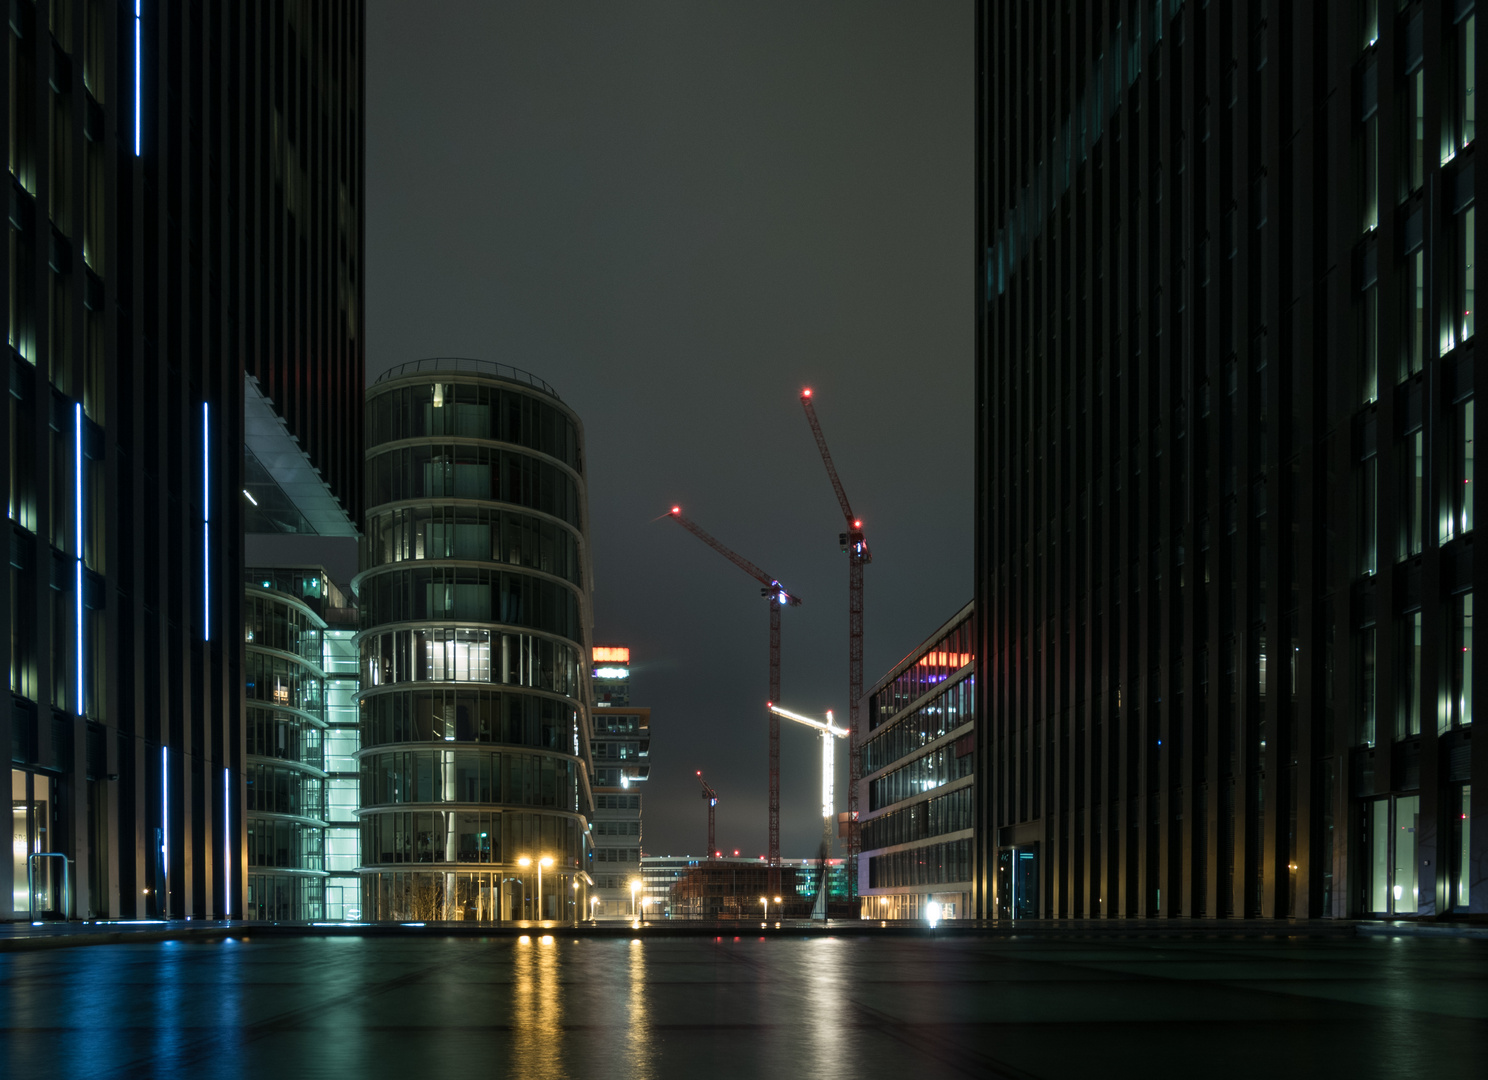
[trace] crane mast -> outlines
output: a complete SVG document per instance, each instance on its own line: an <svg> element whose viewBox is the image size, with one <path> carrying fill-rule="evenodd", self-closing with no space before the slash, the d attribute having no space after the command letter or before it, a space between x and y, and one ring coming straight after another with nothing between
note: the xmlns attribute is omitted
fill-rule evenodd
<svg viewBox="0 0 1488 1080"><path fill-rule="evenodd" d="M840 549L848 555L849 581L849 762L847 880L850 899L857 896L858 879L857 866L859 847L859 789L861 766L858 745L861 732L861 699L863 691L864 567L872 560L860 519L855 516L834 464L814 408L811 389L802 390L800 399L845 522L845 531L839 534Z"/></svg>
<svg viewBox="0 0 1488 1080"><path fill-rule="evenodd" d="M780 692L780 611L783 606L799 606L802 601L798 596L788 593L778 580L719 541L689 519L683 517L679 506L673 506L668 515L699 539L761 584L760 595L768 600L770 613L769 646L769 701L778 701ZM768 879L771 893L778 892L780 883L779 796L780 776L779 771L780 719L771 712L769 716L769 794Z"/></svg>
<svg viewBox="0 0 1488 1080"><path fill-rule="evenodd" d="M716 791L703 779L701 771L699 769L696 774L702 787L701 796L708 800L708 837L707 858L712 859L717 856L715 825L715 812L718 799Z"/></svg>

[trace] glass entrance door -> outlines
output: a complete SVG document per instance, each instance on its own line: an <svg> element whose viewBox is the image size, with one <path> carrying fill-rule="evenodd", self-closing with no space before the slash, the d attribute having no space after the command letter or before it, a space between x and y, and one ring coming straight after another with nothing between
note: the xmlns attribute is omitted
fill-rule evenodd
<svg viewBox="0 0 1488 1080"><path fill-rule="evenodd" d="M999 918L1029 919L1038 917L1038 842L1026 846L999 849L997 879L997 910Z"/></svg>
<svg viewBox="0 0 1488 1080"><path fill-rule="evenodd" d="M1362 912L1378 916L1413 915L1419 911L1419 863L1417 851L1419 796L1387 796L1362 803L1362 862L1365 880L1362 891Z"/></svg>
<svg viewBox="0 0 1488 1080"><path fill-rule="evenodd" d="M50 777L12 769L12 871L13 875L12 910L16 918L26 918L30 912L37 918L61 917L60 869L54 868L52 859L31 860L31 855L52 850L50 842L50 825L52 814L52 781Z"/></svg>

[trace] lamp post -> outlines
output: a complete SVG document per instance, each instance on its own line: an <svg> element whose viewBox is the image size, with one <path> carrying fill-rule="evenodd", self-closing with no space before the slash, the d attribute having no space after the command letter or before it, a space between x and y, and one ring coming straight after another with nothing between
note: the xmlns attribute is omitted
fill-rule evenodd
<svg viewBox="0 0 1488 1080"><path fill-rule="evenodd" d="M632 897L632 913L633 917L638 916L637 897L636 895L641 886L639 879L633 879L630 883L630 890Z"/></svg>
<svg viewBox="0 0 1488 1080"><path fill-rule="evenodd" d="M597 922L595 911L595 908L599 902L599 898L597 897L591 896L589 901L591 910L591 922Z"/></svg>
<svg viewBox="0 0 1488 1080"><path fill-rule="evenodd" d="M762 929L766 926L768 919L768 899L765 897L761 897L760 901L762 905Z"/></svg>
<svg viewBox="0 0 1488 1080"><path fill-rule="evenodd" d="M531 866L532 861L530 857L524 855L517 858L518 865L525 869ZM526 916L525 907L525 881L523 884L524 901L523 906L523 915Z"/></svg>
<svg viewBox="0 0 1488 1080"><path fill-rule="evenodd" d="M572 887L574 891L573 905L575 925L577 929L580 922L580 908L578 891L581 883L576 878L572 883Z"/></svg>
<svg viewBox="0 0 1488 1080"><path fill-rule="evenodd" d="M537 916L539 921L542 921L544 915L542 907L542 871L544 866L552 866L554 861L551 856L542 856L538 861L537 904Z"/></svg>

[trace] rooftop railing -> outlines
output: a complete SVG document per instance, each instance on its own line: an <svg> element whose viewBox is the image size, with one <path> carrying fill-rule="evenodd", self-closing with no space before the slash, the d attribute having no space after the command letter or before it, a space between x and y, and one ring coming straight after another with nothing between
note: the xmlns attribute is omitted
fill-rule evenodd
<svg viewBox="0 0 1488 1080"><path fill-rule="evenodd" d="M445 373L454 374L472 374L496 378L532 387L557 399L562 400L552 386L531 373L507 364L479 359L458 357L436 357L412 361L396 366L381 374L373 381L373 385L417 375Z"/></svg>

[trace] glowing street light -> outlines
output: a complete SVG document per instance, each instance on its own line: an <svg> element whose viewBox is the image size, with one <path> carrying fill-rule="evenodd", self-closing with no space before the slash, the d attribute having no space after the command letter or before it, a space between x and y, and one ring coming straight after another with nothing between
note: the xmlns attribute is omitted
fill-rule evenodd
<svg viewBox="0 0 1488 1080"><path fill-rule="evenodd" d="M630 883L630 890L632 897L632 913L633 917L638 914L637 899L637 893L641 887L641 882L637 879L633 879Z"/></svg>

